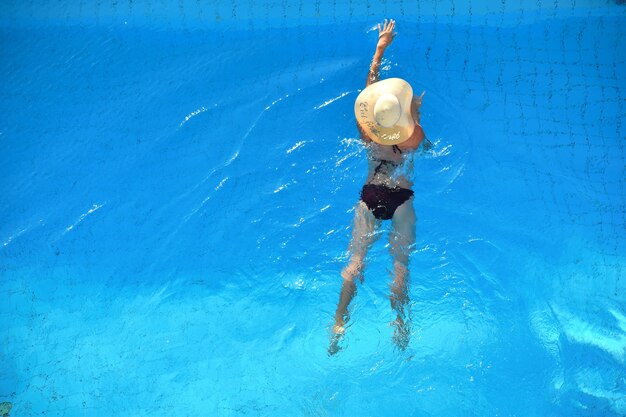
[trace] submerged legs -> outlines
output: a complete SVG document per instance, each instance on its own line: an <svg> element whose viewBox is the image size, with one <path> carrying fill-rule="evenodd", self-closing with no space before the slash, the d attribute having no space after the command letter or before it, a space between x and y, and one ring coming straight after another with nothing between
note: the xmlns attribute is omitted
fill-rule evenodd
<svg viewBox="0 0 626 417"><path fill-rule="evenodd" d="M392 230L390 234L390 250L393 260L393 281L391 286L390 303L397 316L393 322L394 330L394 341L400 350L404 350L408 345L410 337L409 297L408 293L409 273L408 269L409 257L415 242L415 227L416 219L412 198L397 208L392 219ZM333 325L330 345L328 349L329 354L334 354L341 349L339 345L345 331L345 326L349 319L348 307L356 292L356 278L362 279L365 257L372 244L376 239L380 221L376 219L363 202L359 202L355 214L352 238L349 249L351 255L349 263L341 272L343 282Z"/></svg>
<svg viewBox="0 0 626 417"><path fill-rule="evenodd" d="M396 312L397 316L393 323L394 329L394 341L400 350L404 350L408 345L410 337L410 319L408 305L410 300L408 294L409 272L408 268L409 256L415 242L415 228L416 218L413 203L413 199L411 198L397 209L392 219L392 223L393 229L390 235L390 251L393 258L393 281L391 287L390 301L392 309Z"/></svg>
<svg viewBox="0 0 626 417"><path fill-rule="evenodd" d="M348 307L352 299L356 293L356 284L355 279L363 279L362 274L364 266L364 260L368 250L376 238L376 230L381 222L376 220L365 204L361 200L356 208L351 241L349 247L349 251L351 255L349 263L341 272L343 282L335 317L335 323L333 326L330 346L328 350L330 354L336 353L340 348L338 344L345 331L345 325L349 319Z"/></svg>

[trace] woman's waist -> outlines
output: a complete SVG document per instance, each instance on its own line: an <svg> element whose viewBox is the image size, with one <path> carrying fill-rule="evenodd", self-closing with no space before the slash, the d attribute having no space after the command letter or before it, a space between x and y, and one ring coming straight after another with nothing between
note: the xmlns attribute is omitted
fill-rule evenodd
<svg viewBox="0 0 626 417"><path fill-rule="evenodd" d="M383 176L376 174L372 175L369 175L365 184L379 185L383 185L389 188L403 188L410 189L412 186L412 182L408 180L405 176Z"/></svg>

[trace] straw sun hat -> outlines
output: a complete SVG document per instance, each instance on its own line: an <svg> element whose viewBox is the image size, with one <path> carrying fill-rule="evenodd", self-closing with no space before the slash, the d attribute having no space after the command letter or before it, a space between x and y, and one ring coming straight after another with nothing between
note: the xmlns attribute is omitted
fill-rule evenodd
<svg viewBox="0 0 626 417"><path fill-rule="evenodd" d="M357 122L372 140L382 145L394 145L406 141L412 134L415 127L415 122L411 113L411 104L413 96L412 88L406 81L399 78L390 78L371 84L360 93L356 100L354 109Z"/></svg>

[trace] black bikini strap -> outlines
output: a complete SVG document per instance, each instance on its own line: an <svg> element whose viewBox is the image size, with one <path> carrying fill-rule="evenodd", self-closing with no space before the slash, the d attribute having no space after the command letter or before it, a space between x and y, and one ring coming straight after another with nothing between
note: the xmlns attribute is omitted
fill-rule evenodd
<svg viewBox="0 0 626 417"><path fill-rule="evenodd" d="M392 164L390 165L395 165L397 164L393 161L385 160L378 160L380 161L379 163L375 169L374 174L378 174L380 169L384 166L382 165Z"/></svg>
<svg viewBox="0 0 626 417"><path fill-rule="evenodd" d="M375 169L374 174L375 175L379 173L379 171L383 165L386 161L382 160L381 159L378 165Z"/></svg>
<svg viewBox="0 0 626 417"><path fill-rule="evenodd" d="M378 165L375 169L374 174L378 174L378 172L382 167L384 164L388 164L389 163L394 165L397 164L393 161L384 160L380 160L379 164ZM396 145L393 145L392 148L394 153L400 152L398 153L402 154L402 152L400 148Z"/></svg>

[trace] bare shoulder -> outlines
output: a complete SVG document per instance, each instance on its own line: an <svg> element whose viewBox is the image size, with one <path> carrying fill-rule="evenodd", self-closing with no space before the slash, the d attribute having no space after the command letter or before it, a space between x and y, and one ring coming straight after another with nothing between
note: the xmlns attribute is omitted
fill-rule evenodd
<svg viewBox="0 0 626 417"><path fill-rule="evenodd" d="M419 124L417 124L413 133L406 141L398 145L401 150L405 151L414 151L418 149L421 143L424 138L424 134L423 130Z"/></svg>

